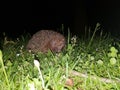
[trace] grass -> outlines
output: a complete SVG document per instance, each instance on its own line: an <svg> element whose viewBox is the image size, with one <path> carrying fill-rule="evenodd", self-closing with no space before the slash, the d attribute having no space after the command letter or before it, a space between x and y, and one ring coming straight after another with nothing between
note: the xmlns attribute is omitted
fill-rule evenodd
<svg viewBox="0 0 120 90"><path fill-rule="evenodd" d="M27 35L25 36L21 36L21 37L14 40L9 41L7 40L7 36L5 36L2 44L2 48L0 52L0 86L1 90L120 90L120 43L119 41L115 41L113 37L109 34L105 34L105 35L101 32L99 36L95 34L99 28L98 29L99 24L97 24L95 30L93 34L87 38L82 38L75 36L70 36L70 33L67 38L68 42L66 47L61 53L57 54L49 52L46 54L40 53L34 54L28 53L25 49L24 45L25 46L28 39L29 39Z"/></svg>

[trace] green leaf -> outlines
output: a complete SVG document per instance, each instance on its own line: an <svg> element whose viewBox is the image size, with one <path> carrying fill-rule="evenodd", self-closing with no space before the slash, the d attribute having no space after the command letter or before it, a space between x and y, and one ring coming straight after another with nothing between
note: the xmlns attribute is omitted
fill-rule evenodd
<svg viewBox="0 0 120 90"><path fill-rule="evenodd" d="M110 64L113 65L115 65L117 61L116 60L115 58L111 58L110 60Z"/></svg>
<svg viewBox="0 0 120 90"><path fill-rule="evenodd" d="M102 60L98 60L97 62L99 65L103 65L103 61Z"/></svg>

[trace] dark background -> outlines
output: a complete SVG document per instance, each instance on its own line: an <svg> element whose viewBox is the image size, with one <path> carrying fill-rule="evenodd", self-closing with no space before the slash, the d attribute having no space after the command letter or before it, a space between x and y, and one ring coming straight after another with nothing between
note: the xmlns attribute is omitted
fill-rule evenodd
<svg viewBox="0 0 120 90"><path fill-rule="evenodd" d="M15 38L27 32L33 34L39 30L44 29L52 29L56 30L61 27L62 24L64 24L66 35L69 26L71 33L78 35L82 35L85 29L85 25L90 26L93 28L90 30L94 30L94 28L97 22L99 22L103 28L104 32L111 32L113 36L114 35L119 35L120 33L120 4L119 0L77 0L79 1L73 0L69 1L63 0L54 0L56 1L48 0L40 0L38 1L34 0L31 0L27 1L7 1L3 2L4 5L2 6L1 17L1 27L2 25L0 33L2 34L4 31L8 36L12 37L16 37Z"/></svg>

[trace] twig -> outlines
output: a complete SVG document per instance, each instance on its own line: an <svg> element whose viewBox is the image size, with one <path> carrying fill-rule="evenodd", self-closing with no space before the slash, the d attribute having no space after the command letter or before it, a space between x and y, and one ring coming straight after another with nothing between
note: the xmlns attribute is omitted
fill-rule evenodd
<svg viewBox="0 0 120 90"><path fill-rule="evenodd" d="M115 82L120 83L120 79L115 80L106 78L98 77L91 75L91 78L95 80L98 79L103 82L110 83L111 83ZM72 70L71 72L70 70L70 74L74 76L79 76L84 78L88 78L88 75L86 74L80 73L76 71Z"/></svg>

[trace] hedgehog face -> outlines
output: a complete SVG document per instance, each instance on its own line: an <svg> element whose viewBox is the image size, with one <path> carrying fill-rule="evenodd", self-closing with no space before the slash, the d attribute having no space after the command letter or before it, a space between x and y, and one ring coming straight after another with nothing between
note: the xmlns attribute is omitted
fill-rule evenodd
<svg viewBox="0 0 120 90"><path fill-rule="evenodd" d="M56 52L60 52L65 46L65 39L55 39L51 41L50 44L51 48L50 46L51 51Z"/></svg>

